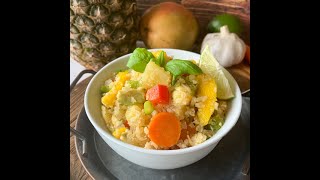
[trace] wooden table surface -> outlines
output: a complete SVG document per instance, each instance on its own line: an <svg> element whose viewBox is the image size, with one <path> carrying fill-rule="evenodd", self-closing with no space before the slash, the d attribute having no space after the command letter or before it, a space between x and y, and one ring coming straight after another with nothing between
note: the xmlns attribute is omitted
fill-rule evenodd
<svg viewBox="0 0 320 180"><path fill-rule="evenodd" d="M75 86L74 89L70 95L70 126L74 128L75 126L78 114L82 108L83 106L85 88L86 88L91 78L92 77L88 77L88 78L82 81ZM71 135L70 136L70 179L73 180L90 180L92 179L88 174L82 165L77 155L75 145L75 136Z"/></svg>
<svg viewBox="0 0 320 180"><path fill-rule="evenodd" d="M83 102L85 89L87 86L91 78L91 76L77 84L74 89L70 95L70 125L71 127L75 127L75 125L78 114L83 106ZM70 179L75 180L85 180L92 179L83 167L77 155L75 147L75 137L72 135L70 135ZM247 63L244 63L237 65L230 68L228 70L234 77L238 83L242 91L246 90L246 89L250 88L250 67Z"/></svg>

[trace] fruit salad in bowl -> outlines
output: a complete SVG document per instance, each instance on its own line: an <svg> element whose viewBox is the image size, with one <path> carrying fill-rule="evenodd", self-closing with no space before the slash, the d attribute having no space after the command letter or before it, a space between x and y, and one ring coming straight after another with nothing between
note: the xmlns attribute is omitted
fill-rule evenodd
<svg viewBox="0 0 320 180"><path fill-rule="evenodd" d="M234 79L214 58L207 48L201 55L187 51L172 49L151 49L137 48L132 53L119 58L110 63L100 70L91 80L86 90L84 103L86 112L90 121L104 141L121 156L134 163L145 167L157 169L171 169L181 167L195 162L207 155L232 128L238 120L241 110L241 95L239 87Z"/></svg>
<svg viewBox="0 0 320 180"><path fill-rule="evenodd" d="M203 60L199 65L193 60L189 60L173 59L163 50L151 52L143 48L137 48L130 57L127 64L128 69L122 69L117 72L110 78L106 79L105 83L101 87L101 112L107 127L113 136L127 143L149 149L165 150L170 149L180 149L194 146L203 142L211 137L223 126L226 112L228 108L227 100L234 96L227 80L223 75L217 79L208 70L217 69L213 72L216 72L218 67L209 67L210 65ZM217 87L217 80L222 81L227 81L221 86ZM218 98L218 91L222 92Z"/></svg>

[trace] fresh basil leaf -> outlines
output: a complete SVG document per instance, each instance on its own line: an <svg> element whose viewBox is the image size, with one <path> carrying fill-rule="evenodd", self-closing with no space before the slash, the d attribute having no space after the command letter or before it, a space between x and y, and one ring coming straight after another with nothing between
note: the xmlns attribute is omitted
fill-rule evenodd
<svg viewBox="0 0 320 180"><path fill-rule="evenodd" d="M159 55L156 59L153 59L154 62L161 67L162 67L166 64L165 63L164 51L161 51Z"/></svg>
<svg viewBox="0 0 320 180"><path fill-rule="evenodd" d="M136 48L133 52L133 53L130 57L128 61L127 66L128 67L138 72L144 73L145 68L149 61L155 58L152 53L147 50L148 49L142 48Z"/></svg>
<svg viewBox="0 0 320 180"><path fill-rule="evenodd" d="M165 70L170 72L173 76L172 84L173 86L176 82L177 78L181 75L185 74L189 74L196 75L201 74L203 73L201 69L196 65L190 61L184 60L175 59L170 61L165 65Z"/></svg>
<svg viewBox="0 0 320 180"><path fill-rule="evenodd" d="M164 51L161 51L159 57L158 58L160 62L160 66L163 67L164 67L165 63L165 60Z"/></svg>

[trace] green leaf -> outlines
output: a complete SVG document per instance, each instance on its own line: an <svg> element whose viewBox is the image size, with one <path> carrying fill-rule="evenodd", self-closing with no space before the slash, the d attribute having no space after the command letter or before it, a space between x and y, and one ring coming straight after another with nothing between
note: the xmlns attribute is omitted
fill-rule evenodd
<svg viewBox="0 0 320 180"><path fill-rule="evenodd" d="M201 74L203 73L201 69L196 65L190 61L186 60L183 60L176 59L169 61L165 66L165 70L170 72L173 76L172 84L173 86L176 82L177 78L181 75L185 74L189 74L196 75Z"/></svg>
<svg viewBox="0 0 320 180"><path fill-rule="evenodd" d="M159 58L153 59L154 62L161 67L164 67L165 63L164 51L161 51L158 57Z"/></svg>
<svg viewBox="0 0 320 180"><path fill-rule="evenodd" d="M128 67L138 72L144 73L145 68L149 61L155 58L152 53L147 50L148 49L142 48L136 48L133 52L133 53L130 57L128 61L127 66Z"/></svg>

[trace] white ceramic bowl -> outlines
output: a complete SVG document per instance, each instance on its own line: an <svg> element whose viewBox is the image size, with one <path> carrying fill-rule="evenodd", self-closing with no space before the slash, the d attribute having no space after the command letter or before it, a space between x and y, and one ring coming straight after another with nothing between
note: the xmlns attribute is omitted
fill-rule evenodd
<svg viewBox="0 0 320 180"><path fill-rule="evenodd" d="M151 150L138 147L121 141L112 136L112 135L105 127L103 118L101 114L101 99L100 88L108 78L112 77L112 73L120 69L127 69L126 64L131 54L129 54L118 58L105 66L98 72L95 75L91 80L86 90L84 102L86 112L90 121L96 130L107 144L116 152L124 158L134 163L148 168L159 169L172 169L182 167L193 163L201 159L210 153L219 142L232 128L236 123L240 115L242 103L242 99L240 90L234 78L226 71L224 71L235 93L235 97L228 102L229 107L226 116L225 123L215 135L201 144L188 148L176 150ZM178 59L192 59L198 61L201 55L195 53L181 50L171 49L161 49L167 52L168 55ZM149 51L154 51L158 49L152 49Z"/></svg>

